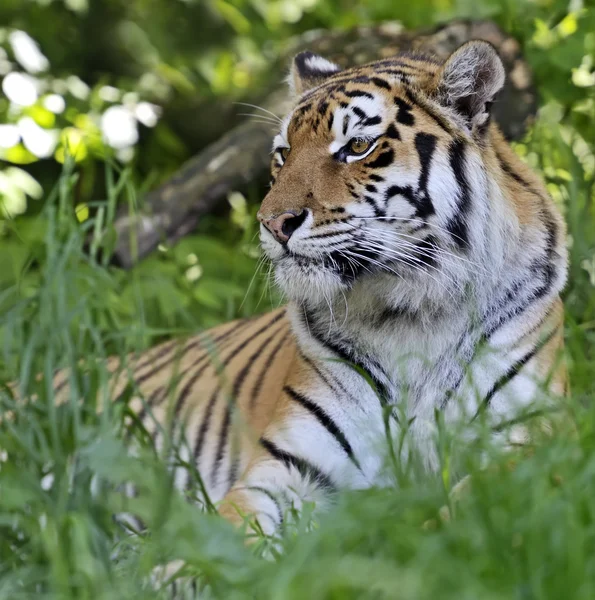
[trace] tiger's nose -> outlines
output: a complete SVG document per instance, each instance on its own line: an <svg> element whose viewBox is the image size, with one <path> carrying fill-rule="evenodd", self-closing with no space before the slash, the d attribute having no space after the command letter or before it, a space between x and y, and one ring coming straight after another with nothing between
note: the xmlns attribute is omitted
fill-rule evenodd
<svg viewBox="0 0 595 600"><path fill-rule="evenodd" d="M287 243L293 234L303 223L307 217L308 211L304 208L299 214L294 211L287 211L281 214L268 219L263 218L259 215L258 217L261 222L273 235L279 242L283 244Z"/></svg>

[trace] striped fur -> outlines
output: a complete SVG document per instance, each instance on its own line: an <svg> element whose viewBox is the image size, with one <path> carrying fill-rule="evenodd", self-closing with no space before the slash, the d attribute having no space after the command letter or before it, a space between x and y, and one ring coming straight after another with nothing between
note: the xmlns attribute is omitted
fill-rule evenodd
<svg viewBox="0 0 595 600"><path fill-rule="evenodd" d="M565 227L539 178L518 159L490 119L489 107L503 82L502 64L489 44L474 41L461 47L446 63L409 54L344 71L320 57L306 53L297 56L289 79L297 98L274 143L271 189L260 207L262 247L275 266L275 278L290 302L285 308L263 316L218 327L204 336L178 344L171 342L148 352L133 365L134 377L152 410L139 401L137 409L148 423L150 411L163 423L172 379L177 382L172 405L188 441L188 459L196 464L214 501L223 500L219 511L232 521L241 521L239 513L255 515L266 532L281 525L286 509L312 499L324 505L332 490L384 484L386 407L396 407L408 418L410 446L420 453L428 470L439 467L434 441L436 410L449 426L485 417L505 443L522 439L523 432L504 433L502 425L519 412L565 392L565 372L561 361L563 312L559 296L566 279ZM288 211L299 216L289 240L280 239L267 224ZM175 480L182 489L189 484L182 469ZM391 432L398 435L400 419L391 419ZM367 146L366 152L354 156L350 148Z"/></svg>

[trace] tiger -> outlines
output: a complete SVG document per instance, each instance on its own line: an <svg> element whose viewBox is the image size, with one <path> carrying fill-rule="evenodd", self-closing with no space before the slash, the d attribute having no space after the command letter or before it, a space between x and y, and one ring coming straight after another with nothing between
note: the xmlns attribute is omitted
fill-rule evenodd
<svg viewBox="0 0 595 600"><path fill-rule="evenodd" d="M250 516L267 535L280 530L289 511L311 503L324 510L337 492L393 483L386 475L386 437L408 433L398 460L416 452L428 473L441 466L436 444L437 419L453 430L480 418L489 424L495 440L505 445L526 441L526 429L503 427L520 413L546 402L555 405L567 394L567 377L563 357L563 307L560 295L568 275L564 220L539 177L517 156L491 118L491 107L505 81L504 65L493 46L482 40L464 43L445 60L411 52L347 69L307 51L294 56L288 78L293 103L273 141L270 187L258 211L262 251L274 267L274 279L288 303L264 315L230 322L185 340L170 340L138 356L129 366L138 395L132 407L157 440L167 419L180 423L185 440L183 461L195 466L221 516L239 526ZM190 473L176 466L174 478L179 489L188 489ZM130 373L119 375L116 391L129 381ZM66 388L65 374L57 387Z"/></svg>

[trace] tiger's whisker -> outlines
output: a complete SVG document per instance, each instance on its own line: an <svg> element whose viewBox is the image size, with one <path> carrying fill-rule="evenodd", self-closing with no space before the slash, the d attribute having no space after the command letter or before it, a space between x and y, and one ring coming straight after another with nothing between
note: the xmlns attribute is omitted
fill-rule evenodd
<svg viewBox="0 0 595 600"><path fill-rule="evenodd" d="M441 255L446 256L450 256L458 261L466 263L481 270L482 274L489 274L488 270L484 268L481 264L453 253L440 247L435 248L440 251ZM377 236L382 235L386 237L395 236L399 238L399 242L402 239L408 239L420 241L420 239L410 235L397 231L387 231L379 232L367 230L367 233ZM410 244L412 246L419 247L414 244Z"/></svg>
<svg viewBox="0 0 595 600"><path fill-rule="evenodd" d="M283 122L282 118L277 115L269 110L262 107L261 106L249 103L236 101L234 104L241 105L256 109L261 111L269 115L273 118L280 124Z"/></svg>
<svg viewBox="0 0 595 600"><path fill-rule="evenodd" d="M412 254L420 256L426 256L430 258L440 259L444 263L454 266L463 261L458 261L459 257L448 253L437 247L429 248L422 247L405 241L398 240L396 246L399 248L410 250ZM380 242L387 251L395 248L387 243L386 239L371 236L367 239ZM486 271L482 272L471 266L465 266L468 271L476 275L485 275Z"/></svg>
<svg viewBox="0 0 595 600"><path fill-rule="evenodd" d="M264 255L261 255L258 260L256 266L255 271L250 281L247 289L244 295L244 297L240 305L239 310L241 310L251 290L257 275L259 275L262 268L264 264L266 259Z"/></svg>
<svg viewBox="0 0 595 600"><path fill-rule="evenodd" d="M432 279L439 285L455 300L454 296L444 283L439 281L439 280L426 270L418 266L425 263L418 259L417 264L414 262L406 262L415 260L416 259L408 255L398 254L394 254L393 256L397 262L400 262L428 276ZM387 265L373 259L366 259L377 265L382 269L387 270L400 277L403 278L402 274L399 273L392 269ZM379 247L371 245L366 249L378 251ZM384 249L381 246L380 249Z"/></svg>
<svg viewBox="0 0 595 600"><path fill-rule="evenodd" d="M256 116L250 116L250 120L253 122L259 123L261 124L270 126L276 128L277 124L274 123L258 117Z"/></svg>
<svg viewBox="0 0 595 600"><path fill-rule="evenodd" d="M431 252L434 256L443 258L450 261L453 265L457 262L463 262L474 268L473 273L479 275L484 275L490 272L480 264L450 252L439 247L429 248L420 248L418 244L413 244L402 238L409 238L418 241L422 241L413 236L408 236L399 232L391 232L387 231L379 232L367 229L365 233L369 240L370 236L377 241L386 243L391 236L396 236L398 246L411 249L417 253L424 251ZM476 266L479 270L475 270Z"/></svg>
<svg viewBox="0 0 595 600"><path fill-rule="evenodd" d="M387 217L387 219L397 220L418 222L422 222L429 227L433 227L438 230L446 233L451 236L450 232L439 226L430 224L426 222L420 221L415 219L411 219ZM446 252L460 260L467 262L483 269L485 268L481 264L466 258L454 254L442 249L446 254ZM403 237L420 241L417 237L397 231L383 231L383 233L397 235ZM375 218L377 217L372 218L362 217L361 220L380 220L384 219L381 217ZM369 233L373 233L369 230L365 230ZM352 225L353 228L357 226ZM361 217L356 217L359 219Z"/></svg>
<svg viewBox="0 0 595 600"><path fill-rule="evenodd" d="M270 122L270 123L275 125L276 126L278 125L273 119L263 115L251 113L237 113L237 116L244 116L249 117L253 120L259 120L263 122Z"/></svg>
<svg viewBox="0 0 595 600"><path fill-rule="evenodd" d="M387 220L388 221L398 221L414 223L422 225L426 227L433 228L459 240L465 242L466 240L439 225L420 219L416 219L393 216L379 217L373 216L375 217L352 217L352 220L379 221Z"/></svg>

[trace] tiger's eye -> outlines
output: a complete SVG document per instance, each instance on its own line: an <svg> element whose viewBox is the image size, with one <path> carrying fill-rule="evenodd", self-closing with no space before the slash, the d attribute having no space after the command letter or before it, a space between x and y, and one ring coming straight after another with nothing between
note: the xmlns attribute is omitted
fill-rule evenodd
<svg viewBox="0 0 595 600"><path fill-rule="evenodd" d="M359 138L355 138L350 142L349 147L349 151L353 154L357 154L357 155L365 153L369 149L372 144L372 141Z"/></svg>
<svg viewBox="0 0 595 600"><path fill-rule="evenodd" d="M282 148L280 152L282 157L284 161L286 160L290 152L290 148L284 147L286 148Z"/></svg>

